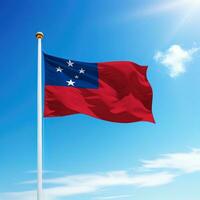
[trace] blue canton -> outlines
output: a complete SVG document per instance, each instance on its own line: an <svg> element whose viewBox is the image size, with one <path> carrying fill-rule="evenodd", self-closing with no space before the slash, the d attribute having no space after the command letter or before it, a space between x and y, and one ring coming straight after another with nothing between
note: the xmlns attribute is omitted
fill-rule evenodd
<svg viewBox="0 0 200 200"><path fill-rule="evenodd" d="M45 69L45 85L60 86L72 87L83 88L98 88L98 71L97 64L95 63L78 62L78 61L71 60L60 58L59 58L45 54L44 53Z"/></svg>

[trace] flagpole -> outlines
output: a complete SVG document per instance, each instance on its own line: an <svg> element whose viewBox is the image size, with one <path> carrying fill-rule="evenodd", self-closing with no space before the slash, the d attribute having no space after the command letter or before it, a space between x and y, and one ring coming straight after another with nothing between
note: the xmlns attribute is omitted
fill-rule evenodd
<svg viewBox="0 0 200 200"><path fill-rule="evenodd" d="M42 148L42 125L43 127L42 120L42 39L44 36L42 32L37 32L36 35L36 37L38 41L38 61L37 66L38 64L37 75L37 178L37 200L42 200L42 196L43 196L42 192L43 188L42 171Z"/></svg>

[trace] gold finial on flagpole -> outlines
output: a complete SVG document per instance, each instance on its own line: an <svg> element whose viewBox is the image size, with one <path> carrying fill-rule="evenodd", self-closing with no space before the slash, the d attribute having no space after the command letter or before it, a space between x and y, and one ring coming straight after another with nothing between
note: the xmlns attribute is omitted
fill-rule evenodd
<svg viewBox="0 0 200 200"><path fill-rule="evenodd" d="M37 32L36 35L37 40L38 39L42 39L44 36L45 35L41 32Z"/></svg>

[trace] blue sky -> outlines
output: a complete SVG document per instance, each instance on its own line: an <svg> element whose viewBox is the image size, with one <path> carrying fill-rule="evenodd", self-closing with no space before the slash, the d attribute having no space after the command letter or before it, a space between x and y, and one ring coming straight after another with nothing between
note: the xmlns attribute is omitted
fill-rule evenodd
<svg viewBox="0 0 200 200"><path fill-rule="evenodd" d="M189 200L199 200L200 160L200 108L199 104L200 94L199 89L200 81L199 77L200 71L200 38L199 18L200 0L179 0L169 1L153 0L149 1L121 0L90 0L30 1L7 1L3 0L0 4L0 11L1 34L0 40L1 64L0 144L0 200L36 200L35 192L36 186L36 102L37 42L34 34L41 30L45 35L43 42L43 50L50 54L68 59L90 62L95 62L117 60L131 60L142 65L149 65L148 78L154 90L153 108L156 124L142 122L125 124L113 123L95 119L84 115L76 115L44 120L44 175L46 200L82 199L99 200L113 199L120 200L130 200L134 199L147 200Z"/></svg>

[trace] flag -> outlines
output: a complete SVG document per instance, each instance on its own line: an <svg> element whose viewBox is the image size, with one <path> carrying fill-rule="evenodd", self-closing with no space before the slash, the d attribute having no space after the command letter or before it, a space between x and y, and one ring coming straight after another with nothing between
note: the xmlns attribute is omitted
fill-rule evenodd
<svg viewBox="0 0 200 200"><path fill-rule="evenodd" d="M146 77L147 70L147 66L141 66L135 63L127 61L118 61L110 62L92 63L82 62L55 57L50 55L44 54L45 70L45 95L44 99L45 103L44 110L44 116L47 117L63 116L81 113L97 118L109 121L127 123L129 122L144 121L154 122L152 111L152 89Z"/></svg>

